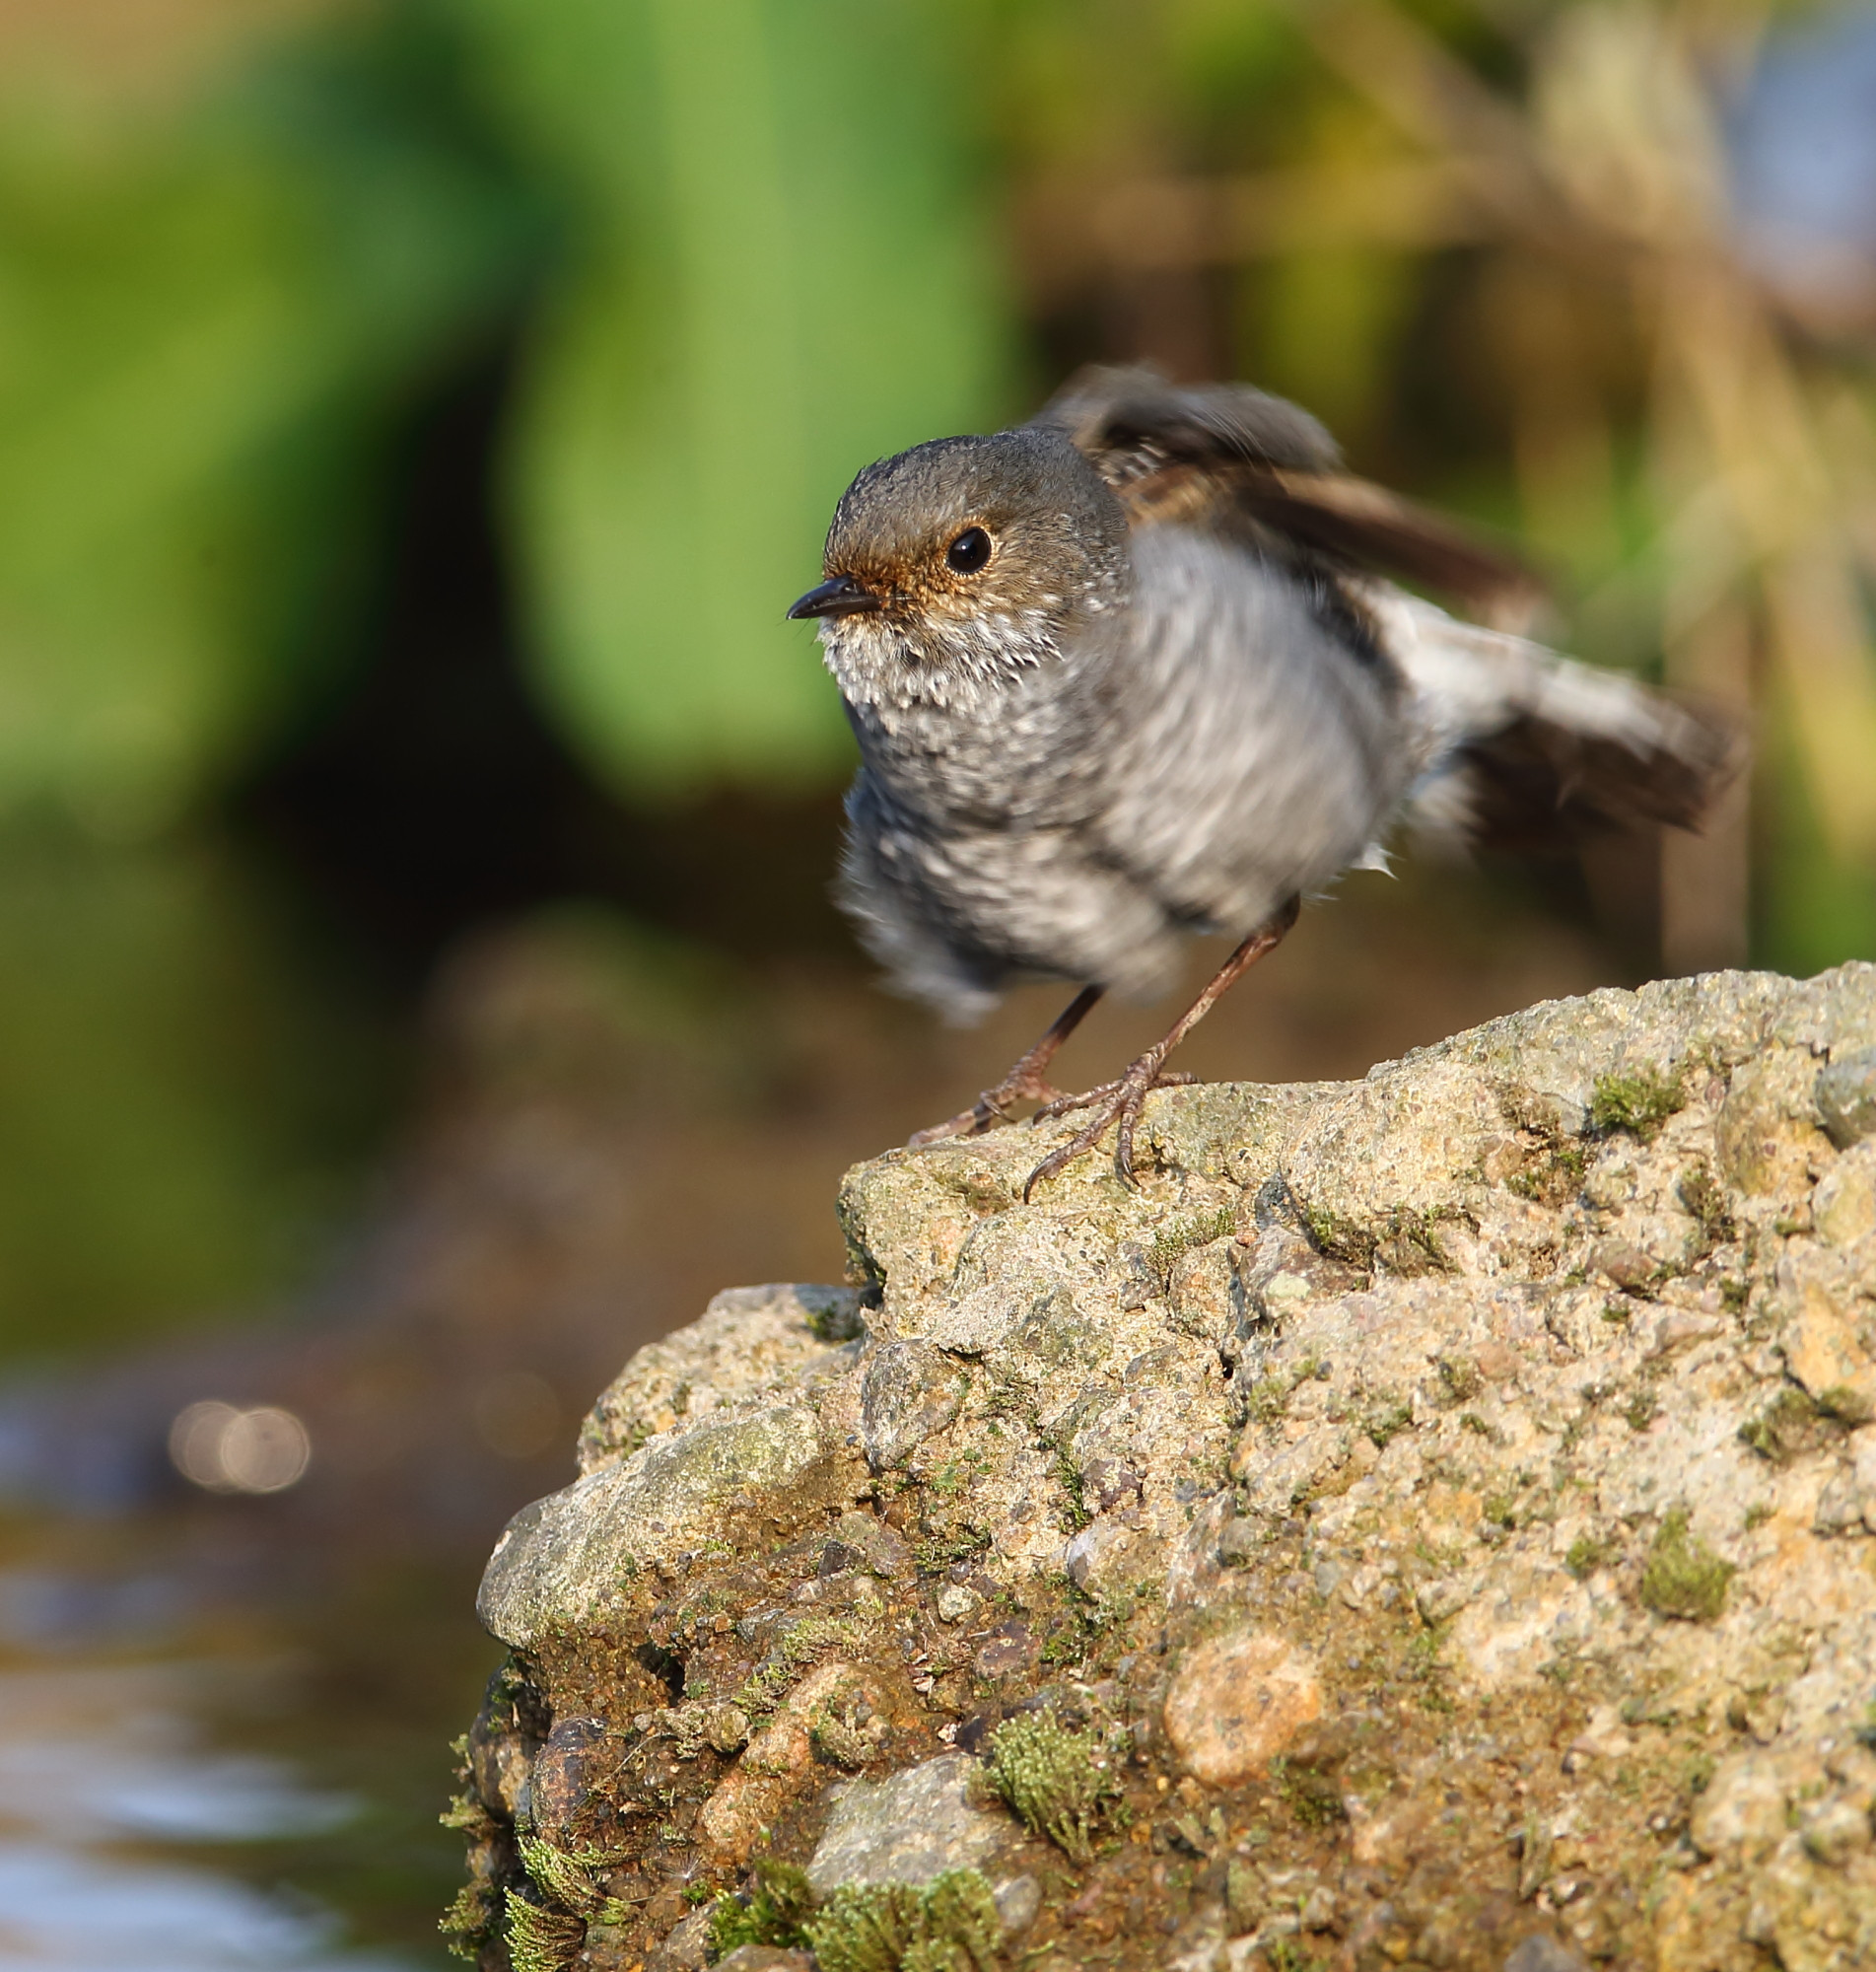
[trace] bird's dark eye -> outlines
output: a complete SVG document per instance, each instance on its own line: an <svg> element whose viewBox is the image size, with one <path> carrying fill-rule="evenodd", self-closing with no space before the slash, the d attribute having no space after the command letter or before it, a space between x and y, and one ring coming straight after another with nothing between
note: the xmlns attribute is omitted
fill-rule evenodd
<svg viewBox="0 0 1876 1972"><path fill-rule="evenodd" d="M980 527L971 527L962 531L948 545L944 558L949 568L958 573L973 574L981 570L991 558L993 543L987 531Z"/></svg>

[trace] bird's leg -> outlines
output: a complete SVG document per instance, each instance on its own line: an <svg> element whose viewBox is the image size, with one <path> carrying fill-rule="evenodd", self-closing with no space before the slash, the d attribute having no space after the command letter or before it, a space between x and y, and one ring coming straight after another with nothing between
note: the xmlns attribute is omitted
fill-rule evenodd
<svg viewBox="0 0 1876 1972"><path fill-rule="evenodd" d="M1293 896L1261 928L1237 947L1162 1039L1132 1063L1119 1079L1079 1095L1059 1098L1046 1104L1033 1120L1038 1121L1091 1106L1095 1113L1087 1127L1041 1162L1029 1175L1022 1194L1026 1202L1041 1181L1056 1174L1098 1142L1111 1124L1117 1124L1116 1166L1124 1182L1134 1184L1133 1158L1134 1133L1146 1096L1153 1089L1192 1079L1163 1071L1168 1056L1241 975L1279 944L1296 920L1300 900Z"/></svg>
<svg viewBox="0 0 1876 1972"><path fill-rule="evenodd" d="M1095 985L1083 988L1045 1032L994 1088L981 1092L974 1106L941 1123L920 1131L909 1140L910 1147L919 1147L958 1135L975 1134L989 1128L995 1120L1008 1121L1008 1105L1027 1098L1048 1104L1061 1099L1061 1092L1048 1082L1045 1073L1054 1056L1100 998L1104 989Z"/></svg>

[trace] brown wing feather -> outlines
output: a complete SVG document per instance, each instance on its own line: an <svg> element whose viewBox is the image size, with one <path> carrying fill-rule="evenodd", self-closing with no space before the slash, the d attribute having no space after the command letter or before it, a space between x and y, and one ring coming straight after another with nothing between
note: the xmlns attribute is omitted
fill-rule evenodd
<svg viewBox="0 0 1876 1972"><path fill-rule="evenodd" d="M1695 829L1745 763L1749 748L1737 718L1716 708L1670 697L1625 675L1580 664L1527 641L1458 620L1424 600L1369 579L1351 578L1381 641L1407 680L1427 773L1412 804L1423 826L1484 846L1529 852L1556 852L1596 834L1657 824Z"/></svg>
<svg viewBox="0 0 1876 1972"><path fill-rule="evenodd" d="M1369 481L1342 472L1335 443L1317 421L1287 401L1243 386L1174 387L1148 368L1090 368L1073 378L1035 419L1064 429L1120 495L1137 527L1176 523L1249 534L1263 545L1294 549L1345 568L1377 570L1441 591L1501 626L1524 618L1543 594L1542 586L1517 559Z"/></svg>
<svg viewBox="0 0 1876 1972"><path fill-rule="evenodd" d="M1685 718L1674 744L1632 745L1597 735L1584 735L1528 715L1460 748L1470 810L1470 835L1481 846L1526 853L1554 853L1600 834L1657 824L1698 830L1716 797L1738 772L1741 749L1737 731L1719 715L1684 703L1676 708Z"/></svg>
<svg viewBox="0 0 1876 1972"><path fill-rule="evenodd" d="M1241 385L1175 387L1150 367L1087 367L1075 375L1032 421L1059 427L1117 484L1171 461L1212 465L1241 461L1308 471L1333 471L1340 463L1340 453L1328 431L1309 414L1288 401Z"/></svg>

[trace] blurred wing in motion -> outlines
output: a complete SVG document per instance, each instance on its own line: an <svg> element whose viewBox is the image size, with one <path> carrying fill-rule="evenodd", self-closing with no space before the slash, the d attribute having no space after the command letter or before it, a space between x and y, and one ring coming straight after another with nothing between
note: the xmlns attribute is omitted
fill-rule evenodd
<svg viewBox="0 0 1876 1972"><path fill-rule="evenodd" d="M1522 622L1542 594L1542 584L1511 556L1372 482L1348 474L1331 436L1312 416L1286 401L1241 385L1174 387L1149 368L1093 368L1078 372L1034 420L1063 429L1120 496L1135 526L1183 525L1249 538L1262 549L1321 561L1346 571L1370 569L1433 588L1494 622Z"/></svg>
<svg viewBox="0 0 1876 1972"><path fill-rule="evenodd" d="M1464 622L1385 583L1350 584L1408 682L1425 765L1408 804L1408 818L1424 832L1481 846L1530 852L1559 851L1596 833L1654 824L1696 828L1747 758L1744 734L1725 714L1666 698L1623 675L1575 663L1527 640Z"/></svg>
<svg viewBox="0 0 1876 1972"><path fill-rule="evenodd" d="M1182 526L1239 539L1331 583L1369 626L1407 679L1424 763L1408 815L1424 833L1481 846L1542 852L1567 847L1594 833L1656 823L1695 828L1745 759L1744 736L1724 715L1673 702L1624 676L1570 661L1505 630L1461 621L1379 577L1391 576L1437 590L1493 624L1521 624L1543 594L1541 583L1513 557L1375 484L1345 472L1328 431L1299 407L1245 386L1175 387L1149 368L1091 368L1078 373L1036 418L1064 430L1120 496L1135 527Z"/></svg>

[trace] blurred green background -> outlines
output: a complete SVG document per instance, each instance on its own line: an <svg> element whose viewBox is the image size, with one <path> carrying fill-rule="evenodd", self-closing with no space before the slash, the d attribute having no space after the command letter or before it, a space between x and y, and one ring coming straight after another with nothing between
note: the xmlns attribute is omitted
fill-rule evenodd
<svg viewBox="0 0 1876 1972"><path fill-rule="evenodd" d="M757 915L793 892L772 866L846 774L847 737L811 645L780 612L812 576L830 504L858 464L927 436L1017 418L1077 360L1146 356L1182 376L1238 375L1300 397L1336 427L1357 466L1516 533L1555 580L1557 641L1752 710L1759 772L1707 840L1665 845L1626 928L1633 971L1745 960L1804 970L1876 949L1876 695L1867 589L1876 549L1869 258L1753 204L1751 84L1836 17L1745 4L1539 5L1536 0L12 0L0 13L0 1320L12 1354L69 1348L251 1304L306 1269L404 1094L411 1005L434 957L475 924L569 893L634 902L672 883L716 886Z"/></svg>

